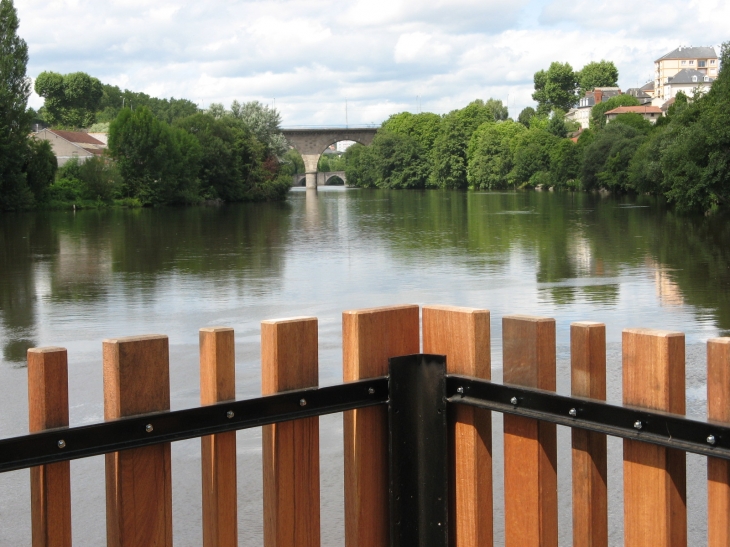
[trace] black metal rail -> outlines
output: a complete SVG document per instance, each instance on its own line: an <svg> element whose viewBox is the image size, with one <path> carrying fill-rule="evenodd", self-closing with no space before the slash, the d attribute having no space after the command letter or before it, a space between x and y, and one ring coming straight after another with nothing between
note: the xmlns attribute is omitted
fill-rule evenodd
<svg viewBox="0 0 730 547"><path fill-rule="evenodd" d="M632 407L612 405L594 400L559 395L553 392L497 384L468 377L449 375L447 379L447 396L450 403L463 404L536 419L571 427L594 431L613 436L655 444L688 452L730 460L730 428L725 425L688 419L682 416Z"/></svg>
<svg viewBox="0 0 730 547"><path fill-rule="evenodd" d="M0 473L44 464L93 456L116 451L203 436L222 432L249 428L296 419L322 415L387 403L388 399L388 379L384 377L328 387L297 390L253 399L221 403L197 408L148 414L80 427L62 428L0 440Z"/></svg>

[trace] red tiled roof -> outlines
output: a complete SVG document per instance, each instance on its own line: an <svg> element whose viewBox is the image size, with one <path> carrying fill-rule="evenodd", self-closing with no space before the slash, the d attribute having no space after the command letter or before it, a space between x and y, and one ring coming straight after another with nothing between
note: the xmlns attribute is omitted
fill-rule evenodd
<svg viewBox="0 0 730 547"><path fill-rule="evenodd" d="M70 142L78 144L86 144L99 145L104 146L104 143L86 133L80 132L67 131L59 130L53 130L49 129L48 131L54 133L60 137L65 139Z"/></svg>
<svg viewBox="0 0 730 547"><path fill-rule="evenodd" d="M643 114L652 113L657 114L661 114L662 112L661 108L653 106L622 106L606 112L605 115L614 114L634 113Z"/></svg>

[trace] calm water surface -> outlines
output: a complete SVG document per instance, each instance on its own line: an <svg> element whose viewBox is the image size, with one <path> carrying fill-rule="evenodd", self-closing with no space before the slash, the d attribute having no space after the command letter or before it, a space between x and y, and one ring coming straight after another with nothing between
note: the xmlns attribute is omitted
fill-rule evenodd
<svg viewBox="0 0 730 547"><path fill-rule="evenodd" d="M28 347L58 345L68 348L71 421L73 426L102 420L101 342L104 338L161 332L170 336L172 407L183 408L198 405L197 339L199 327L221 325L236 328L238 398L260 394L259 329L260 320L309 314L319 317L320 381L323 385L341 382L341 312L347 309L404 303L461 305L488 308L492 313L493 377L501 380L501 316L517 312L557 318L559 391L568 392L568 337L570 321L597 320L607 323L610 401L620 401L620 329L641 326L685 331L687 338L688 413L702 418L705 410L704 342L710 337L730 334L730 227L725 218L689 218L676 216L652 199L621 200L581 194L416 192L327 189L314 193L294 189L286 203L230 206L0 215L0 437L24 434L28 428L25 352ZM201 540L199 440L173 444L174 537L177 546L198 546ZM103 458L72 462L74 542L78 545L105 545ZM322 544L342 546L342 418L322 417ZM240 545L262 544L260 434L258 429L238 433ZM0 474L0 545L30 545L28 471ZM704 458L689 456L690 542L706 543ZM621 545L621 441L609 441L611 543ZM570 458L560 457L560 545L570 545ZM495 442L496 543L502 543L501 445ZM559 442L566 457L570 432L559 427ZM495 415L495 440L501 431L501 418Z"/></svg>

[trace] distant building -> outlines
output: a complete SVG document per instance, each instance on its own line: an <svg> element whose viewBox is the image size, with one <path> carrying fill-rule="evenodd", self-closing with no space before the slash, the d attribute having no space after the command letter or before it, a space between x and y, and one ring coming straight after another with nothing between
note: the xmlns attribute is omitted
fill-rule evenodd
<svg viewBox="0 0 730 547"><path fill-rule="evenodd" d="M81 162L85 161L91 157L102 155L107 144L91 136L87 133L81 132L65 131L45 128L38 132L33 134L33 137L39 140L45 140L49 141L57 159L58 165L60 167L73 158L77 158Z"/></svg>
<svg viewBox="0 0 730 547"><path fill-rule="evenodd" d="M655 65L654 85L655 93L654 98L665 101L669 99L665 94L665 87L669 78L676 76L681 70L686 69L696 70L704 76L716 78L719 68L719 59L713 47L684 47L680 47L656 60Z"/></svg>
<svg viewBox="0 0 730 547"><path fill-rule="evenodd" d="M581 98L577 106L570 109L566 115L566 119L580 123L582 129L589 129L591 109L597 104L606 101L615 96L622 94L620 88L616 87L600 87L585 93L584 97Z"/></svg>
<svg viewBox="0 0 730 547"><path fill-rule="evenodd" d="M663 116L663 112L661 108L654 106L645 105L641 106L622 106L606 112L605 115L607 124L616 119L615 118L620 114L635 113L642 115L647 120L653 124L655 124L658 119Z"/></svg>
<svg viewBox="0 0 730 547"><path fill-rule="evenodd" d="M715 79L694 69L682 69L674 76L668 77L664 87L663 97L667 100L674 98L680 90L689 97L693 96L695 92L707 93Z"/></svg>
<svg viewBox="0 0 730 547"><path fill-rule="evenodd" d="M652 96L647 93L641 88L631 88L626 91L625 95L630 95L634 97L639 101L640 105L650 104L652 101Z"/></svg>
<svg viewBox="0 0 730 547"><path fill-rule="evenodd" d="M642 92L648 95L653 98L655 97L655 90L654 81L649 81L641 87L638 89Z"/></svg>

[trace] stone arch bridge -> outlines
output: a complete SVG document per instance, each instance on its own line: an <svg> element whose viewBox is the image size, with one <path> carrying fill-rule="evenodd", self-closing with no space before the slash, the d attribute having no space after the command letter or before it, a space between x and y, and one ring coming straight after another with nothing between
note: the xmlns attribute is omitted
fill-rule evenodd
<svg viewBox="0 0 730 547"><path fill-rule="evenodd" d="M327 147L337 142L350 140L365 145L370 145L378 129L374 127L366 128L314 128L292 129L282 129L283 134L291 146L301 154L305 166L306 188L316 188L318 180L317 169L319 158Z"/></svg>

